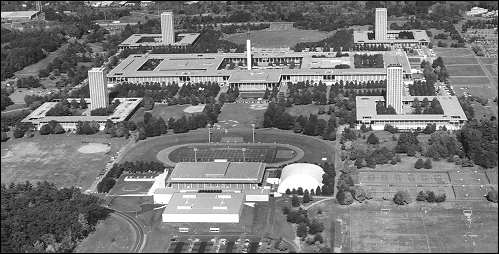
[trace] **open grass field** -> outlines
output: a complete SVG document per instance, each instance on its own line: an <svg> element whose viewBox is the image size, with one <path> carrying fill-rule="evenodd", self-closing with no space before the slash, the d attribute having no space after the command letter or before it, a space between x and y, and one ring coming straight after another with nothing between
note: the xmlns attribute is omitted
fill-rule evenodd
<svg viewBox="0 0 499 254"><path fill-rule="evenodd" d="M61 56L65 49L67 49L67 48L69 44L65 43L55 51L49 53L46 57L35 63L25 67L21 70L15 72L15 75L19 77L24 76L38 76L38 72L42 69L46 68L48 64L52 62L56 57Z"/></svg>
<svg viewBox="0 0 499 254"><path fill-rule="evenodd" d="M78 186L86 190L97 177L99 173L105 166L110 157L106 152L92 153L82 153L77 150L86 144L81 141L86 141L96 143L111 143L111 148L110 153L115 153L125 144L126 140L117 138L111 139L99 134L88 136L67 136L63 134L58 136L51 135L43 136L37 135L32 138L11 139L2 144L1 159L1 182L4 183L29 181L34 182L47 180L53 182L60 187Z"/></svg>
<svg viewBox="0 0 499 254"><path fill-rule="evenodd" d="M135 234L129 224L121 218L111 213L109 217L102 221L96 226L96 230L92 233L80 243L73 252L80 253L114 252L118 253L129 252L135 242Z"/></svg>
<svg viewBox="0 0 499 254"><path fill-rule="evenodd" d="M287 144L298 147L304 151L304 157L298 162L320 162L323 156L327 157L328 161L333 161L334 157L334 143L303 135L297 135L289 131L285 131L272 129L255 129L255 142L270 143ZM183 134L169 134L154 138L149 138L143 141L140 141L128 150L123 156L121 162L141 160L150 161L157 161L156 155L162 150L172 146L190 143L207 143L208 139L208 133L207 129L200 129ZM213 141L220 142L220 135L229 136L234 136L243 137L245 142L251 142L252 138L252 134L250 129L232 129L226 133L213 135Z"/></svg>
<svg viewBox="0 0 499 254"><path fill-rule="evenodd" d="M482 63L485 64L493 64L497 65L498 63L498 58L491 58L481 57L479 58Z"/></svg>
<svg viewBox="0 0 499 254"><path fill-rule="evenodd" d="M184 109L188 108L191 104L179 105L173 105L169 106L166 104L160 104L156 103L152 111L148 111L155 117L159 117L160 116L166 121L167 121L172 117L176 119L180 118L184 115L191 115L189 114L184 112ZM131 121L138 122L139 122L143 121L144 113L146 112L143 107L140 107L136 112L131 118Z"/></svg>
<svg viewBox="0 0 499 254"><path fill-rule="evenodd" d="M323 32L315 30L309 30L291 29L293 30L279 31L269 31L267 30L251 31L250 36L251 42L253 47L281 48L282 47L293 47L296 43L301 42L306 42L319 41L333 35L335 32ZM239 44L245 44L247 37L247 33L237 33L224 36L223 40L224 39Z"/></svg>
<svg viewBox="0 0 499 254"><path fill-rule="evenodd" d="M331 233L331 238L336 240L330 245L335 246L335 252L481 252L497 252L497 214L497 205L490 205L485 202L463 202L461 206L446 202L441 205L431 204L420 202L413 202L406 206L395 206L392 201L380 202L367 201L361 204L355 203L347 207L338 205L335 201L328 201L318 204L309 210L309 219L318 219L323 222L326 227L325 231ZM473 209L472 218L472 223L468 228L463 213L463 209L469 209ZM317 215L319 211L327 216Z"/></svg>
<svg viewBox="0 0 499 254"><path fill-rule="evenodd" d="M442 58L446 67L451 65L458 64L458 65L465 64L478 64L478 62L476 58L474 57L444 57Z"/></svg>
<svg viewBox="0 0 499 254"><path fill-rule="evenodd" d="M498 75L498 67L497 63L496 65L490 64L488 64L484 66L488 69L487 70L492 74L490 75L497 77Z"/></svg>
<svg viewBox="0 0 499 254"><path fill-rule="evenodd" d="M465 48L433 48L434 52L439 56L444 57L474 57L474 53L471 49Z"/></svg>
<svg viewBox="0 0 499 254"><path fill-rule="evenodd" d="M266 108L269 104L257 104L235 103L225 103L221 110L221 113L218 118L218 122L216 126L219 126L223 128L233 128L240 127L251 128L252 123L256 124L257 127L262 126L263 122L263 116Z"/></svg>
<svg viewBox="0 0 499 254"><path fill-rule="evenodd" d="M466 85L474 87L486 86L489 82L489 80L486 76L480 77L452 77L452 75L449 79L449 81L451 84L452 85Z"/></svg>
<svg viewBox="0 0 499 254"><path fill-rule="evenodd" d="M9 96L14 103L16 104L20 104L24 105L25 104L24 97L27 95L39 95L41 92L43 96L44 95L46 95L43 93L47 93L55 89L48 89L34 88L27 90L29 89L23 88L19 88L21 89L16 89L14 93L10 94Z"/></svg>
<svg viewBox="0 0 499 254"><path fill-rule="evenodd" d="M468 78L450 78L450 81L453 87L453 89L457 96L461 96L466 92L470 94L475 97L492 98L496 97L498 92L494 92L491 88L488 87L488 80L486 77L474 78L466 77ZM472 82L485 82L483 83L470 83ZM465 82L469 80L471 82Z"/></svg>
<svg viewBox="0 0 499 254"><path fill-rule="evenodd" d="M466 65L462 64L464 65L446 65L448 72L451 77L460 76L458 77L465 76L482 76L486 77L486 76L479 64L473 65Z"/></svg>

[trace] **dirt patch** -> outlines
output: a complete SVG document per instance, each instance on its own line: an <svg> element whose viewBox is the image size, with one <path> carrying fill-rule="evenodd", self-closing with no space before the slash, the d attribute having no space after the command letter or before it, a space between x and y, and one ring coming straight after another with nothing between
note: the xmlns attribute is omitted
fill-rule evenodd
<svg viewBox="0 0 499 254"><path fill-rule="evenodd" d="M78 149L78 152L87 154L90 153L96 153L107 152L110 150L110 146L106 144L98 143L90 143L88 144L83 146Z"/></svg>

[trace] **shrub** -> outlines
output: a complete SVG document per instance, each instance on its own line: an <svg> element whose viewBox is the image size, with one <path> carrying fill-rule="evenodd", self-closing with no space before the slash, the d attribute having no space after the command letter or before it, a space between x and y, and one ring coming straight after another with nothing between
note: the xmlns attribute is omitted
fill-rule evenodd
<svg viewBox="0 0 499 254"><path fill-rule="evenodd" d="M319 221L315 219L313 219L309 227L309 234L314 234L318 233L323 232L325 228L323 224Z"/></svg>
<svg viewBox="0 0 499 254"><path fill-rule="evenodd" d="M371 133L367 139L367 143L369 144L376 145L374 144L379 144L379 138L373 133Z"/></svg>
<svg viewBox="0 0 499 254"><path fill-rule="evenodd" d="M432 163L430 159L429 158L425 160L424 163L424 168L427 169L431 169L432 167Z"/></svg>
<svg viewBox="0 0 499 254"><path fill-rule="evenodd" d="M416 199L418 201L426 201L427 199L427 195L424 191L420 191L417 196Z"/></svg>
<svg viewBox="0 0 499 254"><path fill-rule="evenodd" d="M486 197L488 201L496 203L498 202L498 194L497 190L491 190L487 193Z"/></svg>
<svg viewBox="0 0 499 254"><path fill-rule="evenodd" d="M353 199L352 194L348 191L339 191L336 196L337 202L342 205L349 205L353 203Z"/></svg>
<svg viewBox="0 0 499 254"><path fill-rule="evenodd" d="M6 132L2 131L1 134L1 142L7 141L8 140L8 136Z"/></svg>
<svg viewBox="0 0 499 254"><path fill-rule="evenodd" d="M424 167L424 163L422 159L420 157L416 162L414 167L417 169L420 169Z"/></svg>
<svg viewBox="0 0 499 254"><path fill-rule="evenodd" d="M426 194L426 200L431 203L435 202L436 201L436 197L433 191L427 191Z"/></svg>
<svg viewBox="0 0 499 254"><path fill-rule="evenodd" d="M393 200L396 204L401 205L409 204L411 201L409 195L406 191L398 191L394 196Z"/></svg>
<svg viewBox="0 0 499 254"><path fill-rule="evenodd" d="M291 194L291 190L288 188L287 190L286 188L285 194L290 195Z"/></svg>
<svg viewBox="0 0 499 254"><path fill-rule="evenodd" d="M99 193L106 193L115 185L116 181L111 177L106 177L97 185L97 189Z"/></svg>
<svg viewBox="0 0 499 254"><path fill-rule="evenodd" d="M42 126L39 131L40 135L47 135L51 133L52 133L52 127L51 129L50 125L46 124Z"/></svg>
<svg viewBox="0 0 499 254"><path fill-rule="evenodd" d="M297 195L293 195L291 201L293 207L297 207L300 206L300 202L298 197Z"/></svg>
<svg viewBox="0 0 499 254"><path fill-rule="evenodd" d="M435 202L440 203L440 202L444 202L446 199L446 194L444 193L435 197Z"/></svg>

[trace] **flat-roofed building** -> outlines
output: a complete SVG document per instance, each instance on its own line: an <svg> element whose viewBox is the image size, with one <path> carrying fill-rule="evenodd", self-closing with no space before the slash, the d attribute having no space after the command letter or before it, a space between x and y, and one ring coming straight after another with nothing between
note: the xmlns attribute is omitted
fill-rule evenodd
<svg viewBox="0 0 499 254"><path fill-rule="evenodd" d="M387 94L386 92L387 101L386 106L392 106L398 114L402 114L402 103L403 87L403 83L402 66L397 64L387 66Z"/></svg>
<svg viewBox="0 0 499 254"><path fill-rule="evenodd" d="M2 10L1 15L1 19L2 23L5 22L11 22L9 23L18 22L27 22L35 19L40 16L40 11L11 11L3 12Z"/></svg>
<svg viewBox="0 0 499 254"><path fill-rule="evenodd" d="M424 129L429 124L436 124L437 128L445 126L449 130L459 130L466 123L467 118L456 96L402 96L402 103L405 107L409 107L416 98L420 101L424 100L426 97L430 102L436 97L443 109L443 114L386 114L378 115L376 109L376 102L383 102L386 100L381 96L356 96L356 120L357 124L356 128L359 129L363 123L374 130L383 130L386 124L388 124L402 130L414 130L418 128Z"/></svg>
<svg viewBox="0 0 499 254"><path fill-rule="evenodd" d="M239 223L240 219L240 214L243 207L244 195L240 193L174 193L169 203L165 208L162 215L162 221L172 223Z"/></svg>
<svg viewBox="0 0 499 254"><path fill-rule="evenodd" d="M88 78L91 102L90 106L91 110L99 108L107 108L109 104L109 99L107 87L107 81L106 70L104 66L99 68L93 68L88 71Z"/></svg>

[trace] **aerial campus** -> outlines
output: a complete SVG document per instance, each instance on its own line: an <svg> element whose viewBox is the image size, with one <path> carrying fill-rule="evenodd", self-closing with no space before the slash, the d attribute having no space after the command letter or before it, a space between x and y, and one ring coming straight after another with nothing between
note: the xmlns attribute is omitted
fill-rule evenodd
<svg viewBox="0 0 499 254"><path fill-rule="evenodd" d="M498 252L498 221L497 46L498 4L494 1L332 1L280 2L208 1L5 1L1 2L2 40L1 127L2 239L1 252L151 252L188 253L391 252Z"/></svg>

